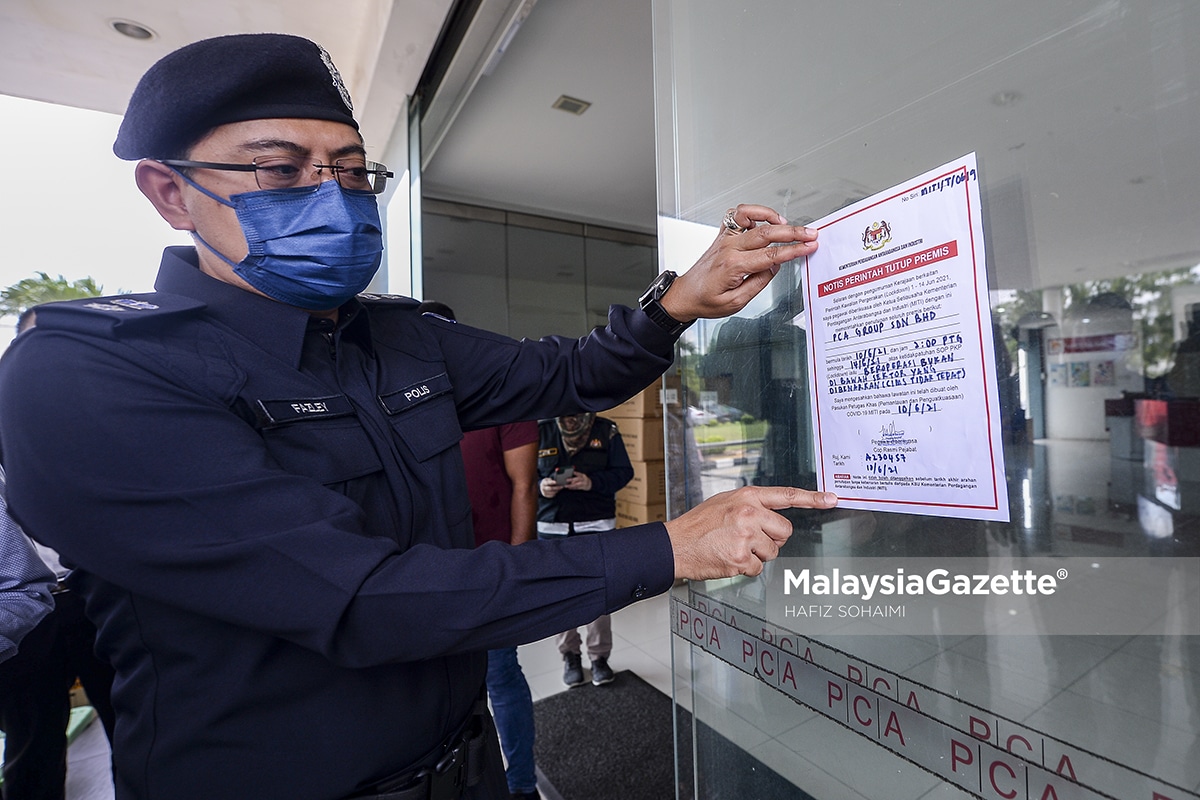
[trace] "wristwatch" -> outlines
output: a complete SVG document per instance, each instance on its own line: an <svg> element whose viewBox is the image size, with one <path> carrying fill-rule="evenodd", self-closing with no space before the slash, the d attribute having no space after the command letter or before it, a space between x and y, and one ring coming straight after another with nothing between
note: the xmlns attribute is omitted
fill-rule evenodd
<svg viewBox="0 0 1200 800"><path fill-rule="evenodd" d="M680 334L690 326L692 322L681 322L672 317L662 306L660 301L677 277L675 271L667 270L660 273L641 296L639 300L639 305L649 318L669 334L675 336Z"/></svg>

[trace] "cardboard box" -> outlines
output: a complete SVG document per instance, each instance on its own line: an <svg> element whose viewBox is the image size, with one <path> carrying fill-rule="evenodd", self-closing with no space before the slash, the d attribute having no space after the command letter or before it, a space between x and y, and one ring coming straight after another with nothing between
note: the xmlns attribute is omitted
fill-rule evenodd
<svg viewBox="0 0 1200 800"><path fill-rule="evenodd" d="M600 412L601 416L621 419L640 418L663 418L664 406L669 410L673 405L677 411L681 408L682 381L680 375L668 373L652 383L641 392L623 403L606 411Z"/></svg>
<svg viewBox="0 0 1200 800"><path fill-rule="evenodd" d="M619 499L616 503L616 513L617 527L627 527L654 522L666 522L666 503L662 502L649 505L631 503Z"/></svg>
<svg viewBox="0 0 1200 800"><path fill-rule="evenodd" d="M620 434L631 461L660 461L665 458L663 418L621 418L613 417L613 421L618 424Z"/></svg>
<svg viewBox="0 0 1200 800"><path fill-rule="evenodd" d="M600 412L600 416L616 418L661 418L663 414L663 408L661 400L661 381L657 380L648 387L621 404L606 411Z"/></svg>
<svg viewBox="0 0 1200 800"><path fill-rule="evenodd" d="M616 500L641 505L649 505L665 502L666 498L666 490L665 461L632 461L634 477L626 486L617 492Z"/></svg>
<svg viewBox="0 0 1200 800"><path fill-rule="evenodd" d="M682 380L680 374L666 373L662 379L662 388L660 400L665 409L669 413L682 413Z"/></svg>

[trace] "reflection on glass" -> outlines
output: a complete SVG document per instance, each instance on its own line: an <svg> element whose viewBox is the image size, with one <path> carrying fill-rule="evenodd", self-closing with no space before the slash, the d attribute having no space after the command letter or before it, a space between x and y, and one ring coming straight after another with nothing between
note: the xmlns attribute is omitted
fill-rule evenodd
<svg viewBox="0 0 1200 800"><path fill-rule="evenodd" d="M701 454L701 494L706 497L717 492L744 485L791 485L811 488L815 486L808 405L806 346L802 300L795 264L784 266L768 291L769 305L701 329L707 340L705 348L685 349L680 361L683 374L688 377L687 422L697 451Z"/></svg>

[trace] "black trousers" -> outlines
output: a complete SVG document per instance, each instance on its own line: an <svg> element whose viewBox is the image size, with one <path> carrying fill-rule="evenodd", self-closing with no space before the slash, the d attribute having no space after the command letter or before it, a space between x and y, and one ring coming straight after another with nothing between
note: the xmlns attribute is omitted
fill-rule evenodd
<svg viewBox="0 0 1200 800"><path fill-rule="evenodd" d="M55 608L21 643L17 655L0 664L0 727L5 733L3 799L8 800L64 800L67 753L65 732L70 712L69 691L78 677L101 720L111 743L115 718L110 698L114 670L94 653L95 629L84 613L84 603L80 597L68 591L55 595Z"/></svg>

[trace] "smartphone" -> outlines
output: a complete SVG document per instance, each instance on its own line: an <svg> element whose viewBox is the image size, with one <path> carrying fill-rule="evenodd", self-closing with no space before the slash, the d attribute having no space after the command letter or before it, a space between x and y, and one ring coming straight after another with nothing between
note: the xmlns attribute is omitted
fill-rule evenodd
<svg viewBox="0 0 1200 800"><path fill-rule="evenodd" d="M573 466L568 466L564 467L559 467L554 470L553 477L555 481L558 485L564 485L574 476L574 470Z"/></svg>

